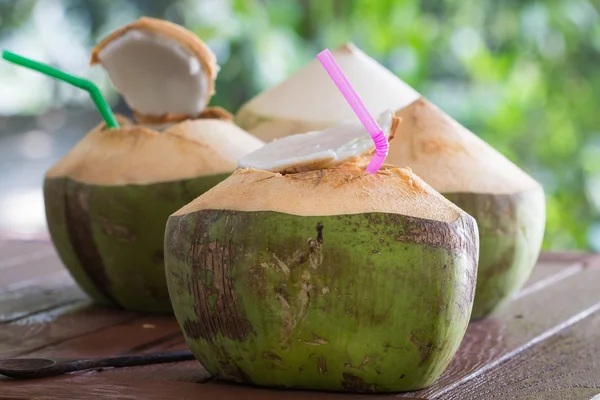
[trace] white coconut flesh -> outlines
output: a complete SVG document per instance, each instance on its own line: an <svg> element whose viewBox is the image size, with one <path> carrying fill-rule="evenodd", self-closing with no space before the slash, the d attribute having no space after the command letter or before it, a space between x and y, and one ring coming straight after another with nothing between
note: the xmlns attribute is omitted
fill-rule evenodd
<svg viewBox="0 0 600 400"><path fill-rule="evenodd" d="M250 168L274 172L297 171L322 168L344 163L374 151L375 146L372 138L359 121L343 121L327 129L288 136L272 142L240 159L239 166L245 168ZM388 110L379 117L378 124L388 139L393 133L391 133L393 113Z"/></svg>
<svg viewBox="0 0 600 400"><path fill-rule="evenodd" d="M112 82L131 108L140 114L158 116L165 114L185 114L196 117L206 106L209 78L195 55L173 39L146 30L130 30L106 45L99 53L99 58L110 77Z"/></svg>
<svg viewBox="0 0 600 400"><path fill-rule="evenodd" d="M333 82L319 61L315 59L282 83L261 93L242 106L236 117L239 125L244 129L266 141L292 134L321 129L343 120L358 120ZM363 52L350 43L331 51L334 57L372 115L379 115L388 109L397 110L410 104L420 97L419 93Z"/></svg>
<svg viewBox="0 0 600 400"><path fill-rule="evenodd" d="M46 178L67 177L80 182L99 185L147 184L180 180L231 172L236 169L238 159L250 152L262 147L264 143L230 122L214 119L187 120L160 132L134 124L123 118L119 118L121 125L119 129L106 129L104 124L98 126L73 147L70 152L48 171Z"/></svg>
<svg viewBox="0 0 600 400"><path fill-rule="evenodd" d="M114 32L99 43L92 52L92 64L101 63L107 72L113 84L122 95L137 117L145 117L160 122L164 120L191 118L197 117L206 106L214 90L214 82L218 69L214 53L194 34L181 26L162 20L150 18L141 18Z"/></svg>

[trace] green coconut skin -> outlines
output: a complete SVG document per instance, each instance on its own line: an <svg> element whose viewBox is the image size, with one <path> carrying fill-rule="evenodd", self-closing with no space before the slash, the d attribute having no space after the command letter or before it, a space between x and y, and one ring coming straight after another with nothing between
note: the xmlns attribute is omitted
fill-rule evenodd
<svg viewBox="0 0 600 400"><path fill-rule="evenodd" d="M165 263L168 286L175 314L191 350L209 372L220 379L262 386L356 392L394 392L420 389L432 384L443 372L453 357L464 335L470 318L475 289L478 251L477 225L470 216L463 214L456 222L447 223L392 214L374 213L335 216L307 217L274 212L246 212L223 210L202 210L169 217L165 234Z"/></svg>
<svg viewBox="0 0 600 400"><path fill-rule="evenodd" d="M121 307L128 310L157 313L172 313L164 272L164 228L169 215L229 176L231 174L219 174L184 180L142 185L105 186L82 183L65 177L44 179L44 197L47 222L52 240L62 261L81 288L97 303Z"/></svg>
<svg viewBox="0 0 600 400"><path fill-rule="evenodd" d="M447 193L443 195L477 220L480 240L480 252L477 285L472 315L473 320L487 316L509 301L512 296L521 289L529 277L536 263L541 247L545 226L545 199L543 189L540 187L510 195L501 195L466 193Z"/></svg>

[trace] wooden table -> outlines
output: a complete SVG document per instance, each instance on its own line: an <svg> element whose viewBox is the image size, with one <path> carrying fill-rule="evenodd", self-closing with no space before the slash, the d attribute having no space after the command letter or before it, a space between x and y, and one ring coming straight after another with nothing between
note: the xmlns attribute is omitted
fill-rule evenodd
<svg viewBox="0 0 600 400"><path fill-rule="evenodd" d="M591 399L600 393L600 255L546 253L542 255L525 289L506 307L491 317L471 324L459 351L449 368L433 387L417 392L392 395L357 395L299 391L280 391L214 382L200 383L210 376L196 361L129 368L96 370L37 380L21 381L0 378L0 399L305 399L371 399L390 398L455 399ZM48 241L6 241L0 241L0 358L27 356L77 357L98 357L186 348L174 318L166 316L150 316L92 306L64 269Z"/></svg>

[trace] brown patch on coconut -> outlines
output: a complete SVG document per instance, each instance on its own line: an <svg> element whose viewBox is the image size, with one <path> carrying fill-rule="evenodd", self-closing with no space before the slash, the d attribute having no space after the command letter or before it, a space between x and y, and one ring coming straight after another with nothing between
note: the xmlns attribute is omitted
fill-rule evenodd
<svg viewBox="0 0 600 400"><path fill-rule="evenodd" d="M188 337L192 339L202 338L208 340L220 335L236 340L242 340L252 332L252 327L243 314L231 278L227 277L227 272L235 261L236 250L226 243L213 242L193 243L189 257L192 263L193 278L188 281L188 288L194 299L195 313L200 320L184 320L183 329ZM196 237L202 238L208 235L206 224L197 224ZM231 229L235 229L235 225L231 225Z"/></svg>
<svg viewBox="0 0 600 400"><path fill-rule="evenodd" d="M65 217L67 233L72 244L76 255L81 265L85 270L89 278L94 284L99 292L108 299L116 303L110 291L111 286L111 282L106 272L101 255L96 246L93 235L89 211L90 207L90 196L91 192L90 188L84 185L80 185L75 182L66 181L65 200Z"/></svg>
<svg viewBox="0 0 600 400"><path fill-rule="evenodd" d="M420 365L424 365L428 361L435 349L434 344L431 340L423 339L427 336L425 331L418 329L420 330L415 331L410 334L409 339L416 347L421 357Z"/></svg>
<svg viewBox="0 0 600 400"><path fill-rule="evenodd" d="M221 107L214 106L212 107L208 107L204 109L198 118L211 119L217 119L230 122L233 121L233 115L229 112Z"/></svg>
<svg viewBox="0 0 600 400"><path fill-rule="evenodd" d="M190 119L189 115L185 114L166 114L155 116L145 116L134 111L134 114L138 122L145 125L149 125L160 126L164 124L172 124L184 121ZM220 107L207 107L194 119L215 119L230 122L233 120L232 114Z"/></svg>
<svg viewBox="0 0 600 400"><path fill-rule="evenodd" d="M351 392L364 393L377 392L377 386L366 382L360 377L352 374L348 372L344 372L342 376L343 376L343 380L341 384L345 391Z"/></svg>

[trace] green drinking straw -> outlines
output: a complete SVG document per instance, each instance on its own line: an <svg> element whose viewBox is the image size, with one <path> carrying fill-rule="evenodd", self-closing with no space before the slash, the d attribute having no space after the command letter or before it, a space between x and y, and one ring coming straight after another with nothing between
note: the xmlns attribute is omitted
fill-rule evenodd
<svg viewBox="0 0 600 400"><path fill-rule="evenodd" d="M105 122L108 128L112 129L120 127L112 111L96 85L90 81L85 79L68 74L45 64L34 61L5 50L2 54L2 58L15 64L37 71L54 78L60 80L87 91L90 95L97 108Z"/></svg>

